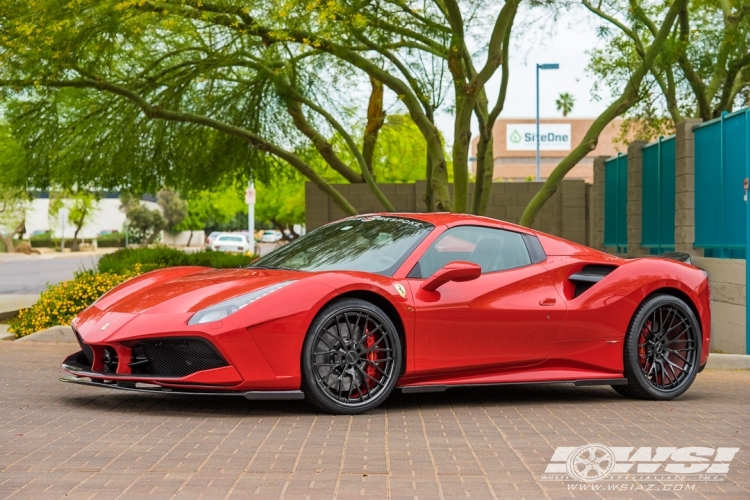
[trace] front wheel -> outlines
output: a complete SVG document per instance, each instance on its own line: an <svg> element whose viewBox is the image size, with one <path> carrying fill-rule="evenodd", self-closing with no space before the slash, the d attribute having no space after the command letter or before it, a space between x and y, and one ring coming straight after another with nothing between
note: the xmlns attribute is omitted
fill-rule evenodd
<svg viewBox="0 0 750 500"><path fill-rule="evenodd" d="M640 399L663 400L673 399L683 394L693 382L698 372L701 353L701 337L700 324L689 306L683 300L670 295L660 294L649 298L639 307L634 316L624 343L624 353L625 375L628 380L628 386L616 386L617 392L623 395Z"/></svg>
<svg viewBox="0 0 750 500"><path fill-rule="evenodd" d="M321 311L311 325L304 343L302 364L303 374L303 386L307 399L321 410L341 414L359 414L379 406L388 396L395 386L401 370L402 350L400 339L395 326L389 317L379 308L373 304L359 299L343 299L328 306Z"/></svg>

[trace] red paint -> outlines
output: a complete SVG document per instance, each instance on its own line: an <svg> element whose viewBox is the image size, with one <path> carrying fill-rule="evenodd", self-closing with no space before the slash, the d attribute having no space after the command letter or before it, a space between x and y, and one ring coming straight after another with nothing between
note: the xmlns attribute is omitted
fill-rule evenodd
<svg viewBox="0 0 750 500"><path fill-rule="evenodd" d="M118 354L117 374L101 374L101 379L135 380L191 389L272 390L300 389L300 355L307 329L322 307L344 294L374 294L393 305L403 330L406 369L399 385L436 384L478 384L572 380L623 377L623 339L636 308L651 293L665 289L679 292L691 302L702 325L703 346L701 364L707 362L710 332L709 290L706 277L697 268L677 262L655 258L624 260L574 243L493 219L457 214L398 214L431 222L435 228L391 277L358 272L309 272L251 269L216 270L193 267L172 268L148 273L118 286L77 317L73 324L94 353L93 371L102 373L104 347L112 347ZM446 229L462 225L481 226L537 235L548 259L540 263L478 276L474 264L453 264L439 280L406 278L420 257ZM131 346L140 338L199 337L211 342L231 366L197 372L182 379L149 378L130 373ZM295 282L264 297L218 322L193 325L186 324L195 312L224 300L290 279ZM617 268L582 296L575 298L568 277L588 264L606 264ZM401 298L394 285L403 285L407 295Z"/></svg>

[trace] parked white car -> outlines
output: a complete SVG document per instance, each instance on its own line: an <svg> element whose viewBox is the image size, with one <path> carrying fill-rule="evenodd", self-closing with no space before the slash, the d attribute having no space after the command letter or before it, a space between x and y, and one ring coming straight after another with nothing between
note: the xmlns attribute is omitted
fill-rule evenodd
<svg viewBox="0 0 750 500"><path fill-rule="evenodd" d="M229 252L245 252L254 250L254 246L243 233L219 233L214 239L210 245L210 248L216 251Z"/></svg>
<svg viewBox="0 0 750 500"><path fill-rule="evenodd" d="M264 230L261 236L260 241L266 243L274 243L280 241L282 238L282 232L275 230Z"/></svg>

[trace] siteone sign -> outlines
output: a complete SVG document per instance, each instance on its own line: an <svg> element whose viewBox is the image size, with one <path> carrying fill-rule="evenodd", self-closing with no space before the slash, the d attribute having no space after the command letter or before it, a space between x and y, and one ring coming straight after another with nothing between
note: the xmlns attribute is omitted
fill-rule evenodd
<svg viewBox="0 0 750 500"><path fill-rule="evenodd" d="M571 150L571 124L540 124L540 129L539 146L541 151L567 151ZM536 150L536 124L513 124L509 123L506 127L506 150L511 151L531 151Z"/></svg>

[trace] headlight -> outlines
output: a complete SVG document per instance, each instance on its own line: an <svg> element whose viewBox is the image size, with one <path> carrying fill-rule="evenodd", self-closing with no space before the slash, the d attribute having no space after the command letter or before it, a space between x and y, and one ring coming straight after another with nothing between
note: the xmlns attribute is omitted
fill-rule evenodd
<svg viewBox="0 0 750 500"><path fill-rule="evenodd" d="M189 320L188 325L201 324L220 320L230 315L257 300L294 282L292 281L286 281L271 286L256 290L250 293L233 298L197 312Z"/></svg>

